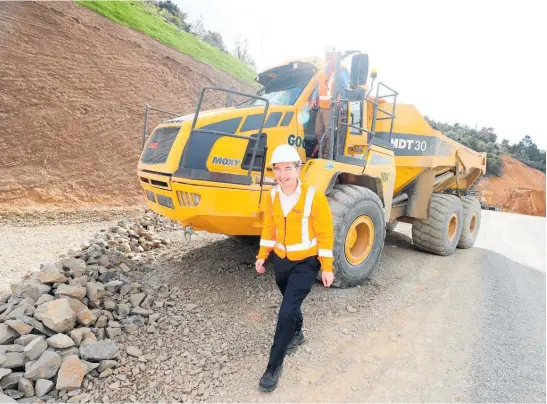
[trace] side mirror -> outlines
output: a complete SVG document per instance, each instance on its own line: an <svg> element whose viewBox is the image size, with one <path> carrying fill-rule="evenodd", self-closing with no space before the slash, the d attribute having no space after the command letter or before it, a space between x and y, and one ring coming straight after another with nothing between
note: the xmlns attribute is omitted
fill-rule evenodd
<svg viewBox="0 0 547 404"><path fill-rule="evenodd" d="M357 54L352 57L350 77L350 84L352 88L362 85L366 84L367 80L369 67L369 63L368 54Z"/></svg>

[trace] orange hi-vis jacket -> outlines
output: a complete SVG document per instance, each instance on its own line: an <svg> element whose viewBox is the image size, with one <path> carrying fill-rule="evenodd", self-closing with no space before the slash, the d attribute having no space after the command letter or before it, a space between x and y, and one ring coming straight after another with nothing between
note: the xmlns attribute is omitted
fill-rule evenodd
<svg viewBox="0 0 547 404"><path fill-rule="evenodd" d="M319 107L322 109L326 109L330 108L330 102L332 95L335 73L334 69L327 74L323 69L320 73L318 80L318 89ZM340 66L340 71L347 69L343 66Z"/></svg>
<svg viewBox="0 0 547 404"><path fill-rule="evenodd" d="M326 196L308 184L302 183L302 190L299 200L288 214L284 216L279 197L279 192L283 192L279 186L274 187L265 199L264 222L257 259L266 259L272 250L280 257L295 261L318 255L322 271L331 272L333 265L333 251L334 233L331 213Z"/></svg>

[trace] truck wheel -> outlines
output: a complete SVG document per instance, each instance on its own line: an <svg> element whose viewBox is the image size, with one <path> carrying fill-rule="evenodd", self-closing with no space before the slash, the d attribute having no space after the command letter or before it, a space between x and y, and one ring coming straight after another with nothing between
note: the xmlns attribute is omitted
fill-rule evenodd
<svg viewBox="0 0 547 404"><path fill-rule="evenodd" d="M334 279L333 286L342 288L354 286L363 282L375 266L383 248L385 235L385 221L382 203L377 195L369 189L353 185L336 185L332 193L328 195L329 205L333 216L334 238L333 254L334 258Z"/></svg>
<svg viewBox="0 0 547 404"><path fill-rule="evenodd" d="M464 218L462 202L457 196L433 193L431 200L429 218L424 220L414 219L412 227L412 239L417 248L421 250L439 255L447 256L453 254L459 241L463 226Z"/></svg>
<svg viewBox="0 0 547 404"><path fill-rule="evenodd" d="M462 249L471 248L475 242L479 232L481 219L481 209L480 202L473 198L467 197L462 198L464 220L462 232L457 247Z"/></svg>

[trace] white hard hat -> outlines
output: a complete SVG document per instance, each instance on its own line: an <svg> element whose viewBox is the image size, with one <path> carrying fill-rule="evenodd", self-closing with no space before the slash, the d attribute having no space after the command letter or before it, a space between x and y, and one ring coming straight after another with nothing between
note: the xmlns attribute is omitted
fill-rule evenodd
<svg viewBox="0 0 547 404"><path fill-rule="evenodd" d="M329 45L325 47L324 52L327 53L333 53L338 52L338 48L334 45Z"/></svg>
<svg viewBox="0 0 547 404"><path fill-rule="evenodd" d="M288 163L289 162L301 162L301 159L296 149L288 144L281 144L274 150L271 157L270 164L272 164L284 162Z"/></svg>

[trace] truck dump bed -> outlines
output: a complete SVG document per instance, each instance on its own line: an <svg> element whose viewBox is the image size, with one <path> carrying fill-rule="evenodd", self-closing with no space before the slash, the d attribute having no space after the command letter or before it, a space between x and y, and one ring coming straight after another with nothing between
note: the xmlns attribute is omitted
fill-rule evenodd
<svg viewBox="0 0 547 404"><path fill-rule="evenodd" d="M382 120L382 112L379 113L376 128L376 136L390 142L395 156L396 176L394 194L396 194L418 177L425 170L433 170L439 180L444 178L444 181L437 181L435 192L440 192L447 188L468 189L478 177L486 172L486 153L479 153L444 135L439 131L433 129L414 105L397 103L396 112L390 139L389 120ZM382 109L391 111L394 104L380 103ZM439 177L445 173L445 177Z"/></svg>

